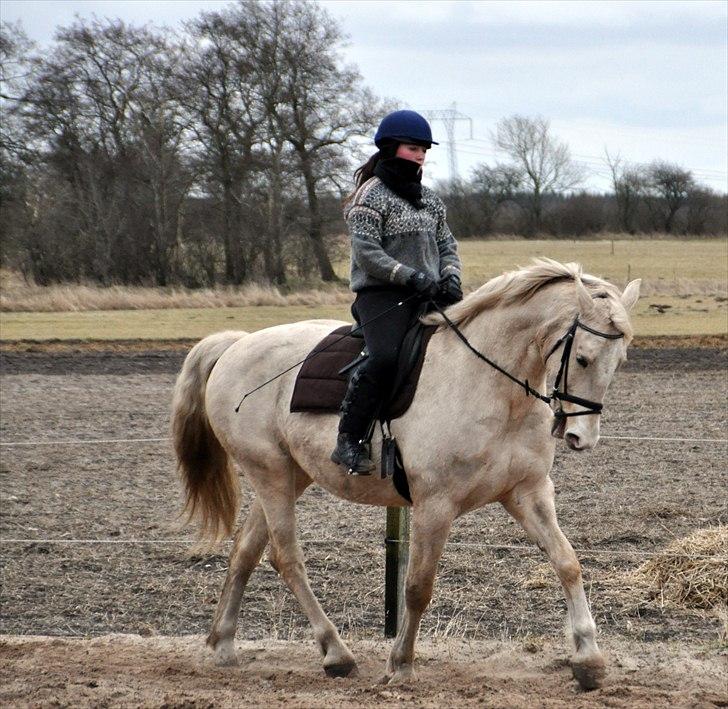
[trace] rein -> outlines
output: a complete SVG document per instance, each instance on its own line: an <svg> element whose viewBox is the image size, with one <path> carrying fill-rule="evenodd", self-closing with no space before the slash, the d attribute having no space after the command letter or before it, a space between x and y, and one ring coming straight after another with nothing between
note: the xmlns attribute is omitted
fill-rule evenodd
<svg viewBox="0 0 728 709"><path fill-rule="evenodd" d="M569 394L567 390L569 361L576 330L580 328L594 335L607 339L620 339L624 337L623 333L616 334L604 333L588 326L579 320L578 314L566 334L559 338L547 355L545 362L563 345L561 361L551 394L546 395L531 387L527 379L521 380L493 361L473 346L462 332L433 300L434 308L443 318L447 324L464 344L479 358L523 388L527 396L533 396L550 406L554 402L558 402L559 408L553 411L555 417L560 420L567 417L585 415L600 414L604 404ZM565 412L562 405L563 401L584 407L585 411ZM558 390L563 379L563 391Z"/></svg>

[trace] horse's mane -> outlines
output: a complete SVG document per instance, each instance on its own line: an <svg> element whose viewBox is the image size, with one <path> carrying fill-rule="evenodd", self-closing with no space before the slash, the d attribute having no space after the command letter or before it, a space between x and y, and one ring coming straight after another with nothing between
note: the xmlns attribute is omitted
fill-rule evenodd
<svg viewBox="0 0 728 709"><path fill-rule="evenodd" d="M630 339L633 331L627 313L621 303L619 290L606 280L584 273L581 264L572 262L564 264L549 258L533 258L531 265L505 273L488 281L482 286L471 293L463 300L447 309L448 318L456 324L465 324L483 311L497 306L524 303L545 286L560 281L581 281L594 298L603 298L609 302L609 317L612 324ZM434 312L423 320L427 324L443 324L442 317Z"/></svg>

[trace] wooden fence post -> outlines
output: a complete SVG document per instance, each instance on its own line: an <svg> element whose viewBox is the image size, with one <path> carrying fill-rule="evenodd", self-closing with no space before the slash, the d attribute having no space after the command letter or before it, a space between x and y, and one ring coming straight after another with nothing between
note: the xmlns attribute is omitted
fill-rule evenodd
<svg viewBox="0 0 728 709"><path fill-rule="evenodd" d="M386 554L385 565L385 637L390 638L396 636L404 610L404 587L406 571L409 554L409 531L410 507L387 507L385 547Z"/></svg>

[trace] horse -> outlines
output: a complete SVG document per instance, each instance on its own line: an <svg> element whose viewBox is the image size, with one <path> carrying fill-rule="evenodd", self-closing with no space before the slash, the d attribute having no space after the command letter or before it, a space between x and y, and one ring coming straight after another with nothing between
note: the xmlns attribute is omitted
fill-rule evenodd
<svg viewBox="0 0 728 709"><path fill-rule="evenodd" d="M402 451L411 497L411 530L403 619L387 660L383 681L393 683L415 680L414 649L420 621L430 601L437 565L455 518L498 501L548 557L563 587L573 639L572 674L583 689L599 687L605 674L605 660L597 645L595 625L586 599L579 560L557 523L551 470L558 438L574 451L590 450L598 442L601 402L633 336L629 313L639 296L640 280L630 282L622 292L608 281L583 273L580 265L543 259L490 280L459 302L422 320L438 326L430 339L415 396L408 411L390 425ZM218 665L236 664L234 638L245 585L270 542L270 562L292 592L310 621L328 676L347 676L356 669L355 659L311 590L295 528L294 508L298 497L314 482L336 496L362 505L407 506L388 478L350 475L329 460L339 421L335 414L289 412L295 372L280 376L248 397L236 413L241 392L252 390L305 357L326 334L345 323L329 320L310 320L267 328L253 333L224 332L203 339L189 352L174 387L172 429L178 467L185 489L185 509L189 521L198 521L201 539L213 544L232 534L239 506L240 470L255 495L245 521L235 533L228 570L207 641ZM558 348L570 347L559 371L558 414L539 397L525 394L542 391L555 376ZM472 347L527 384L525 388L474 356L443 316L455 326ZM568 386L574 394L565 395L564 365L569 369Z"/></svg>

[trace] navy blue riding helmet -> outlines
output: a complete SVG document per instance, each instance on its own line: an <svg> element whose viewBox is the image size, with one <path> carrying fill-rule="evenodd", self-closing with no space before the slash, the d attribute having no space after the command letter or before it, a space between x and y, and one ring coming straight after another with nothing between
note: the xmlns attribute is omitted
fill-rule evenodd
<svg viewBox="0 0 728 709"><path fill-rule="evenodd" d="M389 114L383 118L379 126L374 139L375 144L379 149L388 140L424 145L429 148L431 144L438 145L438 143L432 140L432 135L430 125L424 117L412 110L399 110Z"/></svg>

